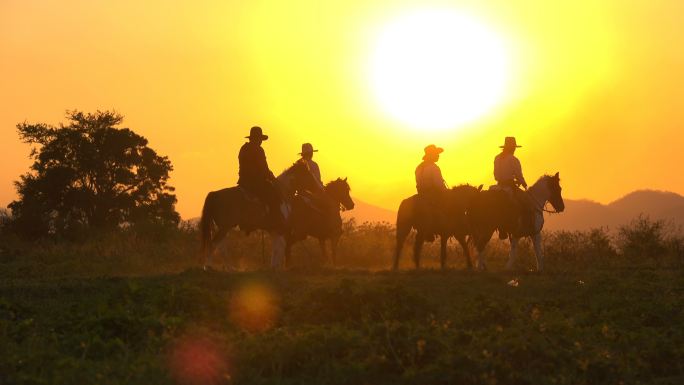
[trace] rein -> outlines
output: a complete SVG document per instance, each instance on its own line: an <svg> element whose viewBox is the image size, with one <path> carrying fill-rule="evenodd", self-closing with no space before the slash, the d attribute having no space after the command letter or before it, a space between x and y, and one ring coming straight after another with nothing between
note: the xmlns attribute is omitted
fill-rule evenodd
<svg viewBox="0 0 684 385"><path fill-rule="evenodd" d="M543 204L539 204L539 202L532 192L529 189L527 192L532 200L535 202L535 207L537 210L551 214L556 214L560 213L560 212L554 209L553 211L546 208L547 204L548 206L548 200L544 200Z"/></svg>
<svg viewBox="0 0 684 385"><path fill-rule="evenodd" d="M545 203L543 207L542 206L542 211L548 213L552 214L556 214L560 213L560 212L554 209L553 211L546 209L546 205L549 203Z"/></svg>

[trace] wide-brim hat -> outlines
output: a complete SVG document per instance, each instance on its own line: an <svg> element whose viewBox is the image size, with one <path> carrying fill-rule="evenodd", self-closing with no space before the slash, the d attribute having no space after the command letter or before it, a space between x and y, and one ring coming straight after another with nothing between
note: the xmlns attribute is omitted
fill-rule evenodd
<svg viewBox="0 0 684 385"><path fill-rule="evenodd" d="M246 138L252 139L253 138L257 138L263 140L267 140L268 136L263 134L261 127L255 126L250 128L250 135L245 137Z"/></svg>
<svg viewBox="0 0 684 385"><path fill-rule="evenodd" d="M302 143L301 152L298 154L301 155L309 153L318 152L318 150L314 149L311 143L305 143L303 145Z"/></svg>
<svg viewBox="0 0 684 385"><path fill-rule="evenodd" d="M438 155L444 151L444 149L436 146L433 144L427 145L424 149L425 154L423 158L424 158L430 155Z"/></svg>
<svg viewBox="0 0 684 385"><path fill-rule="evenodd" d="M519 148L523 146L517 145L515 137L505 137L505 141L503 146L498 146L501 148Z"/></svg>

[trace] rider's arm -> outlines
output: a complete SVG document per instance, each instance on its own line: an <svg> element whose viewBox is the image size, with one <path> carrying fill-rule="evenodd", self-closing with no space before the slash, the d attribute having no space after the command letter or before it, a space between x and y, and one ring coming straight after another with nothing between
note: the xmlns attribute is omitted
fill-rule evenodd
<svg viewBox="0 0 684 385"><path fill-rule="evenodd" d="M268 166L265 154L265 151L260 147L258 148L259 152L258 154L259 162L261 163L260 167L264 173L266 178L272 180L276 180L275 176Z"/></svg>
<svg viewBox="0 0 684 385"><path fill-rule="evenodd" d="M497 182L501 180L500 175L499 177L500 171L500 163L499 156L496 156L494 160L494 166L493 170L494 178Z"/></svg>
<svg viewBox="0 0 684 385"><path fill-rule="evenodd" d="M436 187L439 188L446 188L447 186L440 169L437 165L433 165L435 166L430 169L431 175L431 184Z"/></svg>
<svg viewBox="0 0 684 385"><path fill-rule="evenodd" d="M525 180L522 172L521 165L520 161L516 158L513 159L515 159L514 166L515 175L518 182L525 188L527 188L527 184Z"/></svg>

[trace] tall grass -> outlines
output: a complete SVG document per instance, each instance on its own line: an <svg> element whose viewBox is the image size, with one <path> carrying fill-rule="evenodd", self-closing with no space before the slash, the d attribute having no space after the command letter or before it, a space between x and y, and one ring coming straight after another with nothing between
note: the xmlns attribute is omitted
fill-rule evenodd
<svg viewBox="0 0 684 385"><path fill-rule="evenodd" d="M173 273L199 267L202 263L199 254L199 232L193 224L183 223L178 229L123 229L118 232L95 235L79 242L53 239L27 241L0 227L0 276L21 278L40 277L78 277L143 275ZM604 228L585 231L559 231L545 233L543 238L547 269L560 271L612 266L616 264L682 264L684 260L684 236L671 223L641 216L614 231ZM351 220L344 223L344 232L339 243L336 267L350 269L384 270L391 266L395 245L395 229L390 223L357 223ZM235 229L217 249L212 259L212 266L218 270L253 270L267 267L271 251L269 235L259 231L247 235ZM307 269L331 266L329 244L327 260L323 258L318 242L311 238L294 245L288 266L293 269ZM494 270L502 268L507 258L509 246L507 241L499 241L495 235L486 249L488 265ZM425 268L437 268L439 264L439 241L424 245L422 263ZM451 240L448 245L448 267L462 270L466 265L460 245ZM528 239L520 242L520 267L526 269L535 266L533 250ZM400 268L413 268L412 247L414 239L412 234L403 247Z"/></svg>

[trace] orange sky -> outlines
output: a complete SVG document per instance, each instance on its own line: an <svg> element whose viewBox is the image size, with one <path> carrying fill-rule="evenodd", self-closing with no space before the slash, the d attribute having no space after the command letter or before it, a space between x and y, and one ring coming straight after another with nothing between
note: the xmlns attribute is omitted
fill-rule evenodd
<svg viewBox="0 0 684 385"><path fill-rule="evenodd" d="M66 109L115 109L126 116L124 125L147 137L152 147L173 161L172 183L177 189L178 209L183 217L197 217L207 191L233 185L237 179L237 152L251 125L260 124L272 138L264 144L272 170L279 172L295 160L302 142L314 142L324 179L348 176L355 197L383 207L395 209L400 199L414 192L413 172L425 145L434 142L446 149L439 164L448 183L492 184L492 160L505 136L514 134L524 147L517 152L529 181L546 172L560 171L565 198L588 198L607 203L635 189L652 188L684 193L684 174L676 168L684 161L679 149L684 118L684 19L684 2L631 0L595 1L420 1L398 0L372 1L256 1L57 1L5 0L0 3L0 206L15 198L12 182L27 169L29 148L19 142L14 125L22 121L60 123ZM408 127L384 113L370 94L367 75L374 37L395 16L427 7L451 9L468 14L497 33L505 44L511 61L509 85L505 97L493 110L473 122L438 133Z"/></svg>

